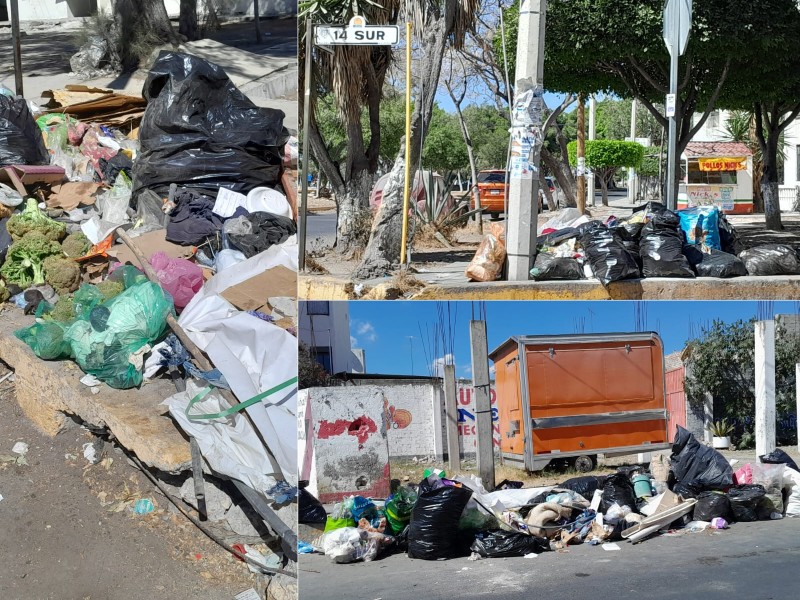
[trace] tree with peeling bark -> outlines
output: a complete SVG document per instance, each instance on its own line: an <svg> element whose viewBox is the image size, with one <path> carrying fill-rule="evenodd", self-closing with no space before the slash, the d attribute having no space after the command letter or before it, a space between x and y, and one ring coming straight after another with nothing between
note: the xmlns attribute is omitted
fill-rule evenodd
<svg viewBox="0 0 800 600"><path fill-rule="evenodd" d="M551 0L548 4L544 75L545 88L554 92L612 93L618 96L638 99L662 127L667 127L667 119L655 104L663 100L669 88L669 55L662 38L664 0L588 0L581 2L566 0ZM792 20L798 9L794 0L766 0L759 2L740 0L708 0L694 3L692 29L686 53L681 58L676 107L678 160L688 143L700 129L720 99L726 85L733 81L748 81L753 92L765 91L761 85L761 69L770 70L776 55L785 53L781 43L787 36L786 22ZM515 49L517 41L516 21L507 18L507 42L509 49Z"/></svg>
<svg viewBox="0 0 800 600"><path fill-rule="evenodd" d="M363 246L364 240L358 237L358 223L364 211L369 210L369 198L379 166L381 139L380 113L384 82L392 59L392 47L347 45L331 47L327 49L315 48L311 57L305 57L306 16L310 16L313 24L346 24L355 14L362 15L369 24L396 24L399 6L398 0L357 0L351 3L340 0L315 0L301 3L299 37L300 89L304 88L305 60L312 60L313 80L311 115L309 126L309 141L313 159L328 180L337 204L337 225L336 250L349 255ZM344 161L340 163L333 159L315 117L315 98L317 94L331 95L342 122L347 143ZM365 135L362 125L362 112L365 108L368 114L369 136ZM303 114L304 96L300 95L299 113Z"/></svg>
<svg viewBox="0 0 800 600"><path fill-rule="evenodd" d="M417 63L413 70L416 75L416 95L412 117L410 139L404 139L383 193L381 205L374 221L371 234L362 262L353 274L358 280L387 274L398 264L400 255L405 161L405 144L409 145L412 173L419 162L421 149L428 129L439 84L444 55L449 45L458 50L463 47L466 33L474 27L475 16L480 6L479 0L440 0L428 2L413 0L405 5L408 12L406 16L413 24L414 37L418 44Z"/></svg>

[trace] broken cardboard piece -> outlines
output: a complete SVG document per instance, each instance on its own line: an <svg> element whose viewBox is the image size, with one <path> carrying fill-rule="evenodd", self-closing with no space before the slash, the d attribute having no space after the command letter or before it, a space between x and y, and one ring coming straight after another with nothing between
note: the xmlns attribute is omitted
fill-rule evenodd
<svg viewBox="0 0 800 600"><path fill-rule="evenodd" d="M110 89L89 87L84 85L68 85L63 89L43 91L42 97L51 99L47 105L51 113L60 113L69 115L79 120L90 121L119 128L130 123L134 128L140 122L146 106L146 102L143 97L124 94Z"/></svg>
<svg viewBox="0 0 800 600"><path fill-rule="evenodd" d="M37 183L52 184L61 183L65 177L65 170L61 167L55 166L11 165L0 168L0 182L10 182L14 187L23 197L29 195L25 186Z"/></svg>
<svg viewBox="0 0 800 600"><path fill-rule="evenodd" d="M67 182L62 184L53 186L51 196L47 199L46 204L49 208L60 208L66 211L72 210L81 205L90 205L95 203L95 195L102 184L91 182Z"/></svg>
<svg viewBox="0 0 800 600"><path fill-rule="evenodd" d="M148 258L158 252L164 252L170 259L181 258L191 258L194 253L194 247L182 246L166 241L165 237L166 233L166 229L159 229L134 237L138 247L142 249ZM139 267L139 263L133 252L124 244L117 244L107 250L107 254L122 263L129 263L135 266Z"/></svg>
<svg viewBox="0 0 800 600"><path fill-rule="evenodd" d="M242 282L225 289L220 295L238 309L245 311L255 310L261 312L270 312L268 298L273 297L286 297L297 298L297 273L281 265L269 269Z"/></svg>

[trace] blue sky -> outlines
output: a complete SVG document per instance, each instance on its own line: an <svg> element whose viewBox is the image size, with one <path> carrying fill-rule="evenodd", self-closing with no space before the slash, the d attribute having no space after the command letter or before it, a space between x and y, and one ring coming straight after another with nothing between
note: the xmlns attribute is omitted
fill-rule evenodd
<svg viewBox="0 0 800 600"><path fill-rule="evenodd" d="M351 337L356 347L365 349L368 373L429 375L428 364L445 352L432 357L429 343L427 358L422 339L427 339L437 323L437 302L411 301L350 302ZM488 344L490 352L511 336L520 335L620 332L636 331L636 302L618 301L595 302L581 301L486 302ZM757 316L758 302L651 301L638 304L646 319L645 330L658 332L662 336L667 354L682 349L686 341L715 319L730 322ZM458 377L470 377L469 323L473 308L477 311L480 303L464 302L449 302L450 312L453 323L455 365ZM773 314L798 313L798 304L794 302L773 302Z"/></svg>

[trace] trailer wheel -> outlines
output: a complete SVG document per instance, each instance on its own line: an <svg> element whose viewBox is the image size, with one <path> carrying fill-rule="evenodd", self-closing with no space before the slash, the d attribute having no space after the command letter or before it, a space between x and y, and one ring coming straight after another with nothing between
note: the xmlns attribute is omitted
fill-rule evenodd
<svg viewBox="0 0 800 600"><path fill-rule="evenodd" d="M574 467L578 472L583 473L587 473L593 471L597 464L596 456L592 455L582 455L574 459Z"/></svg>

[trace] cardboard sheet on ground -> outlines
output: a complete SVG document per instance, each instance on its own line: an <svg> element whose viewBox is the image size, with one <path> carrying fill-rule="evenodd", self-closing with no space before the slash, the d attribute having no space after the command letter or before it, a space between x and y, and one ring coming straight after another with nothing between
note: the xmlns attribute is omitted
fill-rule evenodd
<svg viewBox="0 0 800 600"><path fill-rule="evenodd" d="M188 246L183 246L166 241L165 237L166 233L166 229L160 229L137 236L132 237L137 246L144 252L145 256L149 258L154 254L158 252L163 252L170 258L190 258L193 254L193 248ZM139 263L132 251L123 243L112 246L107 252L108 255L114 257L122 263L129 263L138 267Z"/></svg>
<svg viewBox="0 0 800 600"><path fill-rule="evenodd" d="M143 97L123 94L110 89L89 87L84 85L67 85L64 89L48 90L42 93L42 98L51 98L47 105L51 112L68 114L80 120L90 121L118 127L130 123L136 126L140 121L146 107L146 102Z"/></svg>
<svg viewBox="0 0 800 600"><path fill-rule="evenodd" d="M194 342L207 353L214 365L223 373L233 392L240 401L245 401L297 375L297 339L281 328L239 310L222 296L222 292L279 265L296 272L298 251L294 236L281 245L273 246L264 252L220 272L203 287L186 307L179 318L179 323ZM287 481L295 485L297 481L297 441L296 432L297 392L295 386L277 393L247 410L279 464Z"/></svg>
<svg viewBox="0 0 800 600"><path fill-rule="evenodd" d="M46 205L51 208L60 208L66 211L72 210L76 208L80 205L90 205L95 203L95 195L102 184L91 182L68 182L60 185L56 185L51 188L52 194L46 201Z"/></svg>
<svg viewBox="0 0 800 600"><path fill-rule="evenodd" d="M255 490L265 493L276 485L276 479L270 475L274 471L271 462L258 437L245 417L239 413L227 418L208 420L192 420L185 414L185 410L192 398L205 387L188 380L186 391L178 393L166 399L163 404L169 407L170 413L186 433L196 438L203 454L209 465L216 471L241 481ZM191 408L191 414L214 414L224 409L215 393L211 393Z"/></svg>
<svg viewBox="0 0 800 600"><path fill-rule="evenodd" d="M269 298L280 297L296 298L297 292L297 272L282 266L277 266L225 290L221 295L238 309L246 311L253 310L265 312Z"/></svg>

